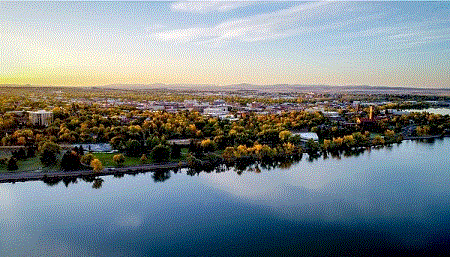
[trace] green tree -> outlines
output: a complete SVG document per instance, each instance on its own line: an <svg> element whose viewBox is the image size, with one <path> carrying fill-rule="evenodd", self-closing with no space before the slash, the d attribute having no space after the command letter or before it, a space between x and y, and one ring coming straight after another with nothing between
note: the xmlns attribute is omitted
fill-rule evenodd
<svg viewBox="0 0 450 257"><path fill-rule="evenodd" d="M136 140L129 140L126 145L126 153L128 156L137 157L141 155L142 153L142 148L140 143Z"/></svg>
<svg viewBox="0 0 450 257"><path fill-rule="evenodd" d="M78 170L81 164L79 155L74 151L66 151L66 152L63 156L61 162L61 166L62 170Z"/></svg>
<svg viewBox="0 0 450 257"><path fill-rule="evenodd" d="M306 143L306 150L309 155L317 155L318 151L320 150L320 146L319 143L315 142L313 139L309 139Z"/></svg>
<svg viewBox="0 0 450 257"><path fill-rule="evenodd" d="M170 156L170 149L168 146L162 145L161 144L156 146L152 149L151 154L152 159L156 162L162 162L168 160L168 159Z"/></svg>
<svg viewBox="0 0 450 257"><path fill-rule="evenodd" d="M19 169L18 168L17 162L16 158L12 157L8 160L7 166L7 170L11 171Z"/></svg>
<svg viewBox="0 0 450 257"><path fill-rule="evenodd" d="M41 147L39 149L40 155L40 159L41 163L45 166L49 166L53 164L57 161L57 156L60 152L60 147L58 144L51 142L47 142L43 143Z"/></svg>
<svg viewBox="0 0 450 257"><path fill-rule="evenodd" d="M178 144L174 144L172 145L171 156L172 158L176 159L181 157L181 146L177 145Z"/></svg>

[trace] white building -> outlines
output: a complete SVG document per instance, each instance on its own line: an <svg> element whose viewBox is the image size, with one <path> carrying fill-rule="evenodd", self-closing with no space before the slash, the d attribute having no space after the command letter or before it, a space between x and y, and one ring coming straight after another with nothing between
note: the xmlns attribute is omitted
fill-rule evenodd
<svg viewBox="0 0 450 257"><path fill-rule="evenodd" d="M229 113L229 109L228 106L221 106L219 107L213 107L205 108L203 112L204 115L209 115L214 117L218 117L221 116L226 115Z"/></svg>
<svg viewBox="0 0 450 257"><path fill-rule="evenodd" d="M53 122L53 112L49 111L41 110L34 112L29 112L29 118L31 122L33 125L46 126Z"/></svg>

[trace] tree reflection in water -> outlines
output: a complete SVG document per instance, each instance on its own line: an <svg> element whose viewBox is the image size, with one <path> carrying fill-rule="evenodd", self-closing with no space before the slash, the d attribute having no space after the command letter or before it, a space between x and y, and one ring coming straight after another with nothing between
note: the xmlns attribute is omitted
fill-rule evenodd
<svg viewBox="0 0 450 257"><path fill-rule="evenodd" d="M154 181L155 182L163 182L169 179L171 176L170 170L158 170L154 172L153 173L152 177Z"/></svg>
<svg viewBox="0 0 450 257"><path fill-rule="evenodd" d="M92 186L93 189L100 189L102 186L102 184L104 180L100 178L96 178L93 183Z"/></svg>
<svg viewBox="0 0 450 257"><path fill-rule="evenodd" d="M84 176L82 177L68 177L60 178L56 177L50 178L45 177L42 181L47 185L50 186L55 186L59 184L62 180L64 184L67 188L70 184L77 184L79 180L80 179L85 182L92 183L92 188L96 189L100 189L104 180L98 177L94 176Z"/></svg>
<svg viewBox="0 0 450 257"><path fill-rule="evenodd" d="M231 162L218 161L216 157L213 162L203 161L199 161L187 169L161 170L152 171L152 177L155 183L163 182L171 178L171 171L175 174L179 173L186 172L186 175L193 176L198 175L201 173L219 173L234 170L239 176L245 172L261 173L261 172L278 168L283 169L289 169L302 160L302 155L297 156L283 156L276 158L259 159L249 158L242 158L230 163ZM390 151L393 146L391 145L384 146L363 148L363 147L338 151L328 152L319 152L318 154L308 155L307 162L313 162L317 160L321 157L324 159L332 158L337 159L359 156L366 152L374 151L386 148ZM84 177L44 178L43 182L49 186L56 186L62 181L67 188L70 184L77 184L79 179L92 184L92 189L101 189L104 181L103 179L96 176L82 176ZM120 173L114 174L114 178L122 178L126 174L135 176L139 173L137 172L131 173ZM434 144L438 139L428 139L418 143Z"/></svg>

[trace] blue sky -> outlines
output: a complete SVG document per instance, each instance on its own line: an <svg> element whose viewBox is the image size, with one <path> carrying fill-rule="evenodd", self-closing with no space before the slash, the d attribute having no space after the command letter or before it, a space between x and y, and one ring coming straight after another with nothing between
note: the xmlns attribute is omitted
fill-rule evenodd
<svg viewBox="0 0 450 257"><path fill-rule="evenodd" d="M420 87L450 87L450 4L446 2L327 2L0 2L0 83L47 85L100 85L116 83L166 83L213 84L222 85L240 83L249 83L261 85L280 84L374 85Z"/></svg>

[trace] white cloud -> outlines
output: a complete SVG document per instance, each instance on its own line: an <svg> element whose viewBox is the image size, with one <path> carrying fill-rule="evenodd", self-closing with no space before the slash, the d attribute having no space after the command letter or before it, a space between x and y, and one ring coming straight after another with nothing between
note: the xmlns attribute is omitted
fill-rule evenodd
<svg viewBox="0 0 450 257"><path fill-rule="evenodd" d="M226 12L253 4L252 2L243 2L231 1L233 2L223 1L179 1L181 2L176 2L171 5L172 11L181 12L200 13L202 14L212 12Z"/></svg>
<svg viewBox="0 0 450 257"><path fill-rule="evenodd" d="M151 35L158 39L168 41L218 43L231 40L238 40L246 42L251 42L263 40L280 38L300 33L312 28L306 27L299 24L302 21L308 23L308 19L320 14L324 11L321 7L330 4L325 2L320 2L316 3L306 3L286 9L274 12L252 16L244 18L229 20L212 27L195 27L183 29L172 30L168 30Z"/></svg>
<svg viewBox="0 0 450 257"><path fill-rule="evenodd" d="M384 50L406 49L422 47L428 45L436 44L450 41L450 28L448 28L448 21L425 19L423 21L419 21L404 23L400 23L376 27L356 32L348 33L345 36L352 39L356 38L360 38L372 43Z"/></svg>
<svg viewBox="0 0 450 257"><path fill-rule="evenodd" d="M320 40L321 44L331 43L335 40L341 41L345 38L361 38L370 44L370 49L378 48L384 50L415 48L436 43L450 41L450 30L447 25L448 21L424 19L413 22L402 23L402 18L392 10L371 10L371 5L366 5L343 2L322 2L302 3L292 7L272 12L255 15L242 18L228 20L213 26L201 26L179 29L168 29L150 34L154 38L164 41L183 43L187 42L199 44L220 45L229 42L252 42L277 39L295 36L303 36L305 44L308 38L315 40ZM348 42L343 41L339 47L351 46L355 52L366 49L368 45L348 40ZM192 6L204 4L203 8L208 9L204 6L214 4L192 2ZM379 24L378 20L389 20L393 18L393 22ZM360 45L355 48L355 43ZM331 48L337 45L330 45Z"/></svg>
<svg viewBox="0 0 450 257"><path fill-rule="evenodd" d="M236 19L232 19L211 27L201 26L182 29L168 30L152 34L154 38L165 41L205 43L215 45L225 43L230 41L251 42L283 38L298 35L312 35L316 33L339 28L344 28L351 24L375 19L379 16L369 14L353 17L342 18L339 14L346 13L357 13L363 9L359 8L346 9L347 3L338 2L315 2L311 3L305 3L285 9L267 13Z"/></svg>

